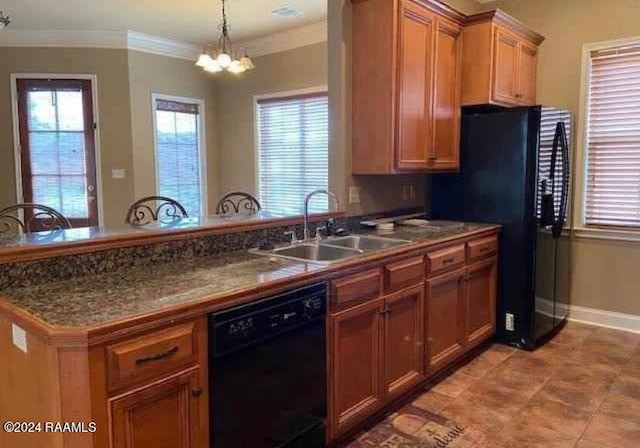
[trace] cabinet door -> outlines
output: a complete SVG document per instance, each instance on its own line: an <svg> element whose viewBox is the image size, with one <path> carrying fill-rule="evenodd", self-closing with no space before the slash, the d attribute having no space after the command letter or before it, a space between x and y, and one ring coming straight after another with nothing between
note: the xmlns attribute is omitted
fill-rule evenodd
<svg viewBox="0 0 640 448"><path fill-rule="evenodd" d="M398 99L396 155L396 169L401 170L424 170L428 168L429 158L432 154L433 132L432 107L433 61L434 17L426 10L410 0L402 0L400 8L398 51L398 82L397 95Z"/></svg>
<svg viewBox="0 0 640 448"><path fill-rule="evenodd" d="M198 369L194 369L148 387L110 400L112 448L198 448L207 444L208 423L204 422L207 406L206 400L200 385Z"/></svg>
<svg viewBox="0 0 640 448"><path fill-rule="evenodd" d="M519 47L519 67L518 71L519 75L519 88L516 95L521 105L535 105L536 100L537 49L522 42Z"/></svg>
<svg viewBox="0 0 640 448"><path fill-rule="evenodd" d="M468 272L466 292L466 323L467 339L469 343L473 344L484 340L493 335L495 330L497 266L497 261L495 257L484 262L474 264L468 268Z"/></svg>
<svg viewBox="0 0 640 448"><path fill-rule="evenodd" d="M459 150L461 95L461 69L462 41L460 29L458 26L443 20L439 19L437 28L435 49L434 120L434 141L432 155L430 159L430 170L454 170L459 168Z"/></svg>
<svg viewBox="0 0 640 448"><path fill-rule="evenodd" d="M516 96L518 87L518 65L519 47L517 39L512 35L498 28L495 37L494 83L493 90L493 100L496 102L510 105L517 104L517 100Z"/></svg>
<svg viewBox="0 0 640 448"><path fill-rule="evenodd" d="M465 268L444 275L427 280L425 310L426 308L426 331L428 364L426 370L431 371L437 370L441 365L446 364L462 353L465 342L465 292L464 283L466 272Z"/></svg>
<svg viewBox="0 0 640 448"><path fill-rule="evenodd" d="M382 356L382 342L381 338L382 322L382 307L384 300L379 298L346 310L331 316L329 322L329 359L330 365L329 388L329 413L332 438L344 432L376 411L382 405L383 395L381 376Z"/></svg>
<svg viewBox="0 0 640 448"><path fill-rule="evenodd" d="M424 377L424 332L423 328L424 316L424 286L420 285L391 295L386 298L385 309L385 342L384 357L385 382L388 398L392 399L419 383Z"/></svg>

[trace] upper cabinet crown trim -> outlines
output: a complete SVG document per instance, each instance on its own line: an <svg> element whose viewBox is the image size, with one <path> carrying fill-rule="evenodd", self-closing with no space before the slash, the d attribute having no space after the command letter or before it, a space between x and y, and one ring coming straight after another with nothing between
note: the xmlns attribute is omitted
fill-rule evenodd
<svg viewBox="0 0 640 448"><path fill-rule="evenodd" d="M493 22L503 26L525 38L538 46L545 40L545 37L527 27L527 26L515 18L500 9L495 10L468 16L465 21L465 26L487 22Z"/></svg>
<svg viewBox="0 0 640 448"><path fill-rule="evenodd" d="M438 14L459 24L463 24L466 20L466 16L462 13L451 7L437 0L412 0L417 3L425 6L432 11Z"/></svg>

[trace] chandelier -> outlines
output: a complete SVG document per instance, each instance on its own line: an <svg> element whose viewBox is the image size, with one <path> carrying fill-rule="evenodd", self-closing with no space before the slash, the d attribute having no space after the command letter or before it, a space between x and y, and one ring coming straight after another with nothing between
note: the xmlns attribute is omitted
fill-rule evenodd
<svg viewBox="0 0 640 448"><path fill-rule="evenodd" d="M0 30L1 30L10 24L10 20L9 16L5 16L3 11L0 11Z"/></svg>
<svg viewBox="0 0 640 448"><path fill-rule="evenodd" d="M256 67L245 52L240 58L237 58L238 54L235 55L229 33L229 26L226 14L226 0L222 0L222 13L221 34L218 41L218 45L214 52L210 52L212 45L207 45L195 64L208 72L215 73L223 71L227 71L235 74L239 74Z"/></svg>

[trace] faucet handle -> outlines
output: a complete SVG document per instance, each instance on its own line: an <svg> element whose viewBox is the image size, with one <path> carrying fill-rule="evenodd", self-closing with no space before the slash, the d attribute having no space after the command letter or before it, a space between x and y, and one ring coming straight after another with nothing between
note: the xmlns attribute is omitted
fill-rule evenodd
<svg viewBox="0 0 640 448"><path fill-rule="evenodd" d="M291 230L283 232L285 233L283 234L291 237L290 242L292 244L294 244L298 242L298 240L296 232L294 229Z"/></svg>
<svg viewBox="0 0 640 448"><path fill-rule="evenodd" d="M325 232L327 231L327 227L325 226L317 226L315 230L315 240L317 240L317 241L322 239L322 234L319 232L324 230Z"/></svg>

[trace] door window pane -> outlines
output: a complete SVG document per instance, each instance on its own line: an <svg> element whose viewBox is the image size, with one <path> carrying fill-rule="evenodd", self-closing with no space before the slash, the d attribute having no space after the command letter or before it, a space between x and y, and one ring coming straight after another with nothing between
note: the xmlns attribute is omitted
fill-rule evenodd
<svg viewBox="0 0 640 448"><path fill-rule="evenodd" d="M156 163L158 194L178 201L185 209L189 216L203 216L203 191L200 141L199 137L200 119L198 105L165 100L159 100L155 102L156 126Z"/></svg>
<svg viewBox="0 0 640 448"><path fill-rule="evenodd" d="M66 85L56 86L55 81L45 81L42 86L34 82L29 85L26 95L27 129L22 131L28 136L28 161L29 165L31 196L28 200L54 208L69 219L85 219L89 217L89 209L87 187L86 131L92 132L85 123L85 116L82 87L73 88Z"/></svg>

